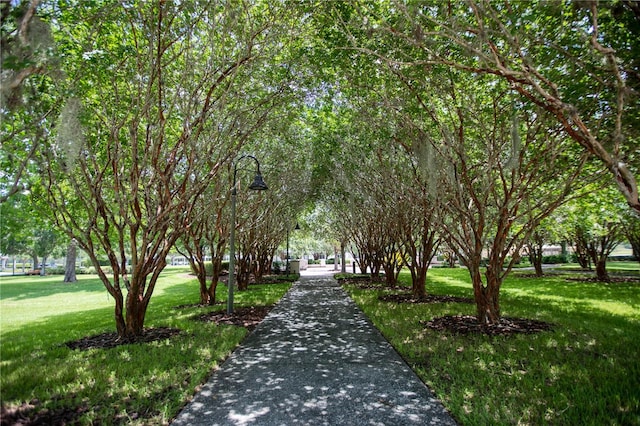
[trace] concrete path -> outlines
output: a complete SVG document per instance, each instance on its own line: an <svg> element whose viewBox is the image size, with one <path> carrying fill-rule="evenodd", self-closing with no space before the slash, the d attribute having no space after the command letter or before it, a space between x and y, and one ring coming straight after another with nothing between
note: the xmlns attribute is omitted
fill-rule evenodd
<svg viewBox="0 0 640 426"><path fill-rule="evenodd" d="M456 425L454 421L431 393L330 275L319 276L309 269L262 322L211 378L177 417L172 425L425 425Z"/></svg>

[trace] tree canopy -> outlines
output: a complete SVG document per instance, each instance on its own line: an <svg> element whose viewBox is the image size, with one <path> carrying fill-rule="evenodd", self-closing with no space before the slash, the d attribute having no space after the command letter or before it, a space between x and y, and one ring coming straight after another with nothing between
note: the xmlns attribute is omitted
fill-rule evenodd
<svg viewBox="0 0 640 426"><path fill-rule="evenodd" d="M0 200L7 209L28 193L46 201L53 224L87 253L115 304L116 329L123 338L140 334L157 279L174 247L187 254L199 278L201 303L211 303L232 226L238 233L237 263L243 274L259 276L301 213L323 205L331 241L355 244L361 263L375 275L382 269L394 272L402 263L411 264L415 296L424 297L427 266L441 243L457 254L471 271L480 321L496 321L500 315L498 300L500 284L539 223L604 171L633 210L640 212L636 174L639 168L640 10L632 1L595 2L395 1L276 2L264 0L161 2L63 2L43 0L2 3L2 150L0 154ZM258 157L270 191L257 197L241 191L237 222L229 223L229 192L234 161L245 153ZM20 250L15 240L3 235L0 251ZM215 258L213 280L207 285L205 256ZM1 228L19 235L13 219ZM489 266L480 277L483 256Z"/></svg>

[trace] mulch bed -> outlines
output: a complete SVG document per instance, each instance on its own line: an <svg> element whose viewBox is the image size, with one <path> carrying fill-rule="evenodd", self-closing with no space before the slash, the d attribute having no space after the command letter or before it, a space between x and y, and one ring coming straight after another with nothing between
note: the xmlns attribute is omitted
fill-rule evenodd
<svg viewBox="0 0 640 426"><path fill-rule="evenodd" d="M175 306L174 305L173 309L183 309L198 308L209 307L219 305L226 304L226 302L222 302L218 301L220 302L215 302L213 305L211 304L194 303Z"/></svg>
<svg viewBox="0 0 640 426"><path fill-rule="evenodd" d="M75 409L63 408L58 410L40 409L41 403L37 399L32 401L23 403L19 406L13 407L5 407L3 404L0 408L0 426L24 426L65 425L76 424L78 418L88 409L85 405Z"/></svg>
<svg viewBox="0 0 640 426"><path fill-rule="evenodd" d="M244 327L251 331L262 321L271 310L273 306L261 306L257 307L239 307L234 309L234 314L228 315L226 311L217 311L198 315L194 318L201 321L210 321L222 324L234 325Z"/></svg>
<svg viewBox="0 0 640 426"><path fill-rule="evenodd" d="M113 348L124 344L145 343L167 339L180 333L180 330L166 327L160 327L158 328L148 328L144 330L143 335L136 338L128 339L123 339L119 338L116 332L111 332L87 337L74 341L66 342L65 345L71 349L78 350L86 350L94 348L99 349L104 349Z"/></svg>
<svg viewBox="0 0 640 426"><path fill-rule="evenodd" d="M640 283L640 277L620 276L611 276L610 274L609 279L606 283L610 284L623 283ZM599 280L595 277L569 277L564 280L572 282L586 282L599 283L603 283L603 281Z"/></svg>
<svg viewBox="0 0 640 426"><path fill-rule="evenodd" d="M145 328L143 335L133 339L124 339L118 338L117 332L111 332L82 338L74 341L66 342L65 345L71 349L76 350L101 349L113 348L125 344L148 343L167 339L181 333L181 330L167 327ZM229 315L224 311L218 311L199 315L194 318L201 321L211 321L221 324L227 324L245 327L251 331L262 321L273 307L240 307L235 309L233 314ZM199 306L201 305L184 305L183 307Z"/></svg>
<svg viewBox="0 0 640 426"><path fill-rule="evenodd" d="M400 294L392 294L382 295L377 298L381 301L399 303L423 304L436 303L474 303L473 299L466 297L461 297L445 295L428 295L424 298L416 298L410 293L402 293Z"/></svg>
<svg viewBox="0 0 640 426"><path fill-rule="evenodd" d="M427 322L420 322L427 328L440 331L447 331L459 334L513 335L516 334L532 334L551 330L554 325L541 321L529 319L502 317L498 323L494 324L481 324L475 316L467 315L459 315L457 316L447 316L436 318Z"/></svg>

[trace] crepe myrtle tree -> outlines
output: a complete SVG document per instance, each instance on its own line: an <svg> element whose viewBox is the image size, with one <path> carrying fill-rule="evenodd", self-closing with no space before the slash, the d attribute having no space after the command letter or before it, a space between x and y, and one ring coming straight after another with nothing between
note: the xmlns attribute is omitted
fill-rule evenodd
<svg viewBox="0 0 640 426"><path fill-rule="evenodd" d="M255 130L260 127L284 90L289 74L286 67L270 67L266 62L276 54L282 59L282 28L292 22L280 16L289 12L279 7L262 8L259 4L248 5L215 1L200 9L190 2L143 3L98 6L63 12L56 22L60 32L79 42L64 44L70 96L55 127L58 139L41 153L42 177L56 222L89 256L103 284L115 302L114 316L118 335L123 339L135 339L143 333L145 315L168 253L192 221L197 202ZM101 26L75 25L76 12L88 23L100 19ZM111 273L101 267L98 257L103 253L109 260Z"/></svg>
<svg viewBox="0 0 640 426"><path fill-rule="evenodd" d="M510 97L499 82L490 90L484 91L463 77L460 81L451 80L447 91L439 92L449 113L431 111L431 117L438 125L439 135L432 135L439 165L441 197L447 219L442 222L445 237L469 270L474 290L478 320L483 323L497 323L500 319L500 290L504 279L518 259L524 245L540 222L566 200L584 165L585 158L570 151L569 142L558 126L551 125L547 113L529 104ZM487 257L484 272L482 267L485 252Z"/></svg>
<svg viewBox="0 0 640 426"><path fill-rule="evenodd" d="M640 262L640 217L634 214L628 214L623 217L622 224L623 232L628 241L632 248L633 254L636 260Z"/></svg>
<svg viewBox="0 0 640 426"><path fill-rule="evenodd" d="M534 268L535 274L538 278L544 275L543 267L544 249L544 245L560 241L560 233L558 221L552 215L542 220L540 224L534 229L525 245L525 249L530 261Z"/></svg>
<svg viewBox="0 0 640 426"><path fill-rule="evenodd" d="M178 252L188 259L189 264L198 281L199 289L199 303L203 305L214 305L216 301L216 291L222 272L223 260L227 246L229 231L229 209L230 200L227 194L232 184L231 180L221 175L219 179L212 182L204 193L195 200L196 206L190 219L182 234L176 247ZM211 269L207 268L206 255L211 257Z"/></svg>
<svg viewBox="0 0 640 426"><path fill-rule="evenodd" d="M608 282L610 278L606 267L608 258L618 245L624 241L624 218L619 215L622 198L615 191L611 184L602 188L594 185L594 189L578 199L572 200L564 209L566 213L564 226L568 228L569 238L573 244L575 253L581 266L586 269L590 269L595 266L596 279L603 282Z"/></svg>

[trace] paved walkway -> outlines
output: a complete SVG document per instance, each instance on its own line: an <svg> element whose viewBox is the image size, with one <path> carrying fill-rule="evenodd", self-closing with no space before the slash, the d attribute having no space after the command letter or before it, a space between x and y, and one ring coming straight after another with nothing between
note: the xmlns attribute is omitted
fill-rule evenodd
<svg viewBox="0 0 640 426"><path fill-rule="evenodd" d="M314 271L308 270L264 320L219 369L177 417L172 425L418 425L456 425L454 421L426 387L368 320L361 311L328 273L333 271L324 270L325 276L312 275Z"/></svg>

